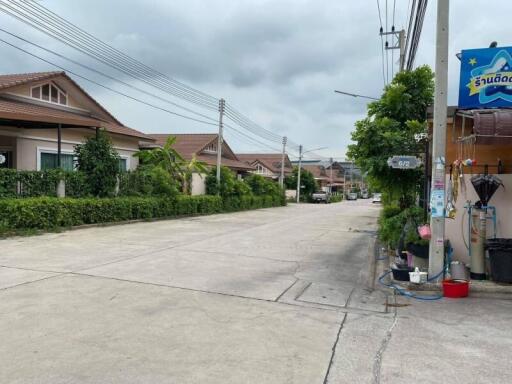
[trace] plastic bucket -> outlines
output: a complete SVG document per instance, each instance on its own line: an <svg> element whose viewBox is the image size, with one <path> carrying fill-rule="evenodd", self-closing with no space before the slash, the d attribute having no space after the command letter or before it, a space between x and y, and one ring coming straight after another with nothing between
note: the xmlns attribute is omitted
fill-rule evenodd
<svg viewBox="0 0 512 384"><path fill-rule="evenodd" d="M469 293L469 282L462 280L444 280L442 284L443 286L443 296L450 298L460 298L467 297Z"/></svg>

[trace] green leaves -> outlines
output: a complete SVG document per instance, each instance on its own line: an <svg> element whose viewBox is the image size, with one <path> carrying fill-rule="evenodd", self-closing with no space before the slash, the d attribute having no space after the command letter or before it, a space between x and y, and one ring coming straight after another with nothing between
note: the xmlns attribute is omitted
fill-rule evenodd
<svg viewBox="0 0 512 384"><path fill-rule="evenodd" d="M391 84L387 86L380 100L368 104L368 117L355 123L356 129L352 133L352 140L356 143L348 146L347 156L355 160L362 170L368 173L368 178L374 188L386 193L393 200L398 201L406 207L414 201L422 179L422 169L412 170L399 170L390 168L387 164L387 159L394 155L410 155L419 156L423 151L423 144L416 143L415 134L426 132L426 110L433 100L433 73L427 65L411 71L405 71L396 75Z"/></svg>
<svg viewBox="0 0 512 384"><path fill-rule="evenodd" d="M90 192L94 196L103 197L114 196L115 188L117 181L117 176L119 173L119 155L114 149L111 141L107 133L102 130L95 136L88 138L86 142L75 146L75 153L77 157L77 169L83 173Z"/></svg>
<svg viewBox="0 0 512 384"><path fill-rule="evenodd" d="M20 199L0 199L0 234L29 229L48 230L85 224L96 224L141 219L150 219L210 214L285 205L284 199L277 196L234 196L224 199L219 196L185 196L181 195L173 198L161 197L133 197L101 198L65 198L43 197Z"/></svg>

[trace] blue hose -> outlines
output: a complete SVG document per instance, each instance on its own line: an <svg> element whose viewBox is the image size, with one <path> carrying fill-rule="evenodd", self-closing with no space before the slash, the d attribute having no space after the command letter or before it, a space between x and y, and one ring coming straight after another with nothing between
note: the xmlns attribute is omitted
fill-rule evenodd
<svg viewBox="0 0 512 384"><path fill-rule="evenodd" d="M393 283L388 284L383 281L384 278L392 272L390 269L389 271L387 271L378 278L379 283L389 288L392 288L396 290L400 295L412 298L419 300L427 301L438 300L442 298L443 296L442 295L430 296L425 296L417 295ZM442 272L436 276L438 277L445 271L441 271ZM434 277L430 279L434 279Z"/></svg>

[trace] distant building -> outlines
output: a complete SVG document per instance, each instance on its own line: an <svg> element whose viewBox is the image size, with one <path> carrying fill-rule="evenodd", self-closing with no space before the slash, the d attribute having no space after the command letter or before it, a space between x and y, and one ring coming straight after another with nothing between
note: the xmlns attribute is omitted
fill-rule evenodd
<svg viewBox="0 0 512 384"><path fill-rule="evenodd" d="M237 154L237 157L256 169L249 172L276 180L280 178L281 170L282 154L278 153L265 153L261 154L255 153L249 154ZM293 166L287 154L285 155L284 168L284 173L285 177L292 174L293 170Z"/></svg>

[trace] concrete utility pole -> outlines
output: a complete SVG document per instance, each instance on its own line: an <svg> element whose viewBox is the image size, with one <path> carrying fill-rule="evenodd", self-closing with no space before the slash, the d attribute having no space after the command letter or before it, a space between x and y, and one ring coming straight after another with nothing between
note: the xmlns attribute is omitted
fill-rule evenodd
<svg viewBox="0 0 512 384"><path fill-rule="evenodd" d="M435 70L435 88L433 134L432 167L431 208L432 211L430 224L432 236L430 241L429 254L429 277L431 278L443 271L444 261L445 210L445 162L446 140L447 99L448 65L449 25L449 0L437 0L437 7L436 57Z"/></svg>
<svg viewBox="0 0 512 384"><path fill-rule="evenodd" d="M406 43L405 36L405 30L395 31L393 26L391 32L385 32L381 31L380 34L382 36L386 36L390 35L395 36L397 40L396 45L390 46L386 39L385 48L386 50L390 50L399 49L400 55L399 59L400 71L403 71L405 67L405 47Z"/></svg>
<svg viewBox="0 0 512 384"><path fill-rule="evenodd" d="M285 161L286 149L287 138L285 135L282 140L283 148L282 153L282 157L280 173L279 185L280 185L282 189L284 185L284 165Z"/></svg>
<svg viewBox="0 0 512 384"><path fill-rule="evenodd" d="M329 191L332 195L332 186L333 182L332 173L333 162L333 158L331 156L330 161L330 186Z"/></svg>
<svg viewBox="0 0 512 384"><path fill-rule="evenodd" d="M217 155L216 174L217 186L220 187L220 182L221 160L222 155L223 135L223 119L225 108L225 100L220 98L219 103L219 129L218 136L217 151Z"/></svg>
<svg viewBox="0 0 512 384"><path fill-rule="evenodd" d="M301 171L302 153L303 148L302 145L299 145L299 160L297 176L297 185L296 198L296 202L299 203L300 197L300 183Z"/></svg>

